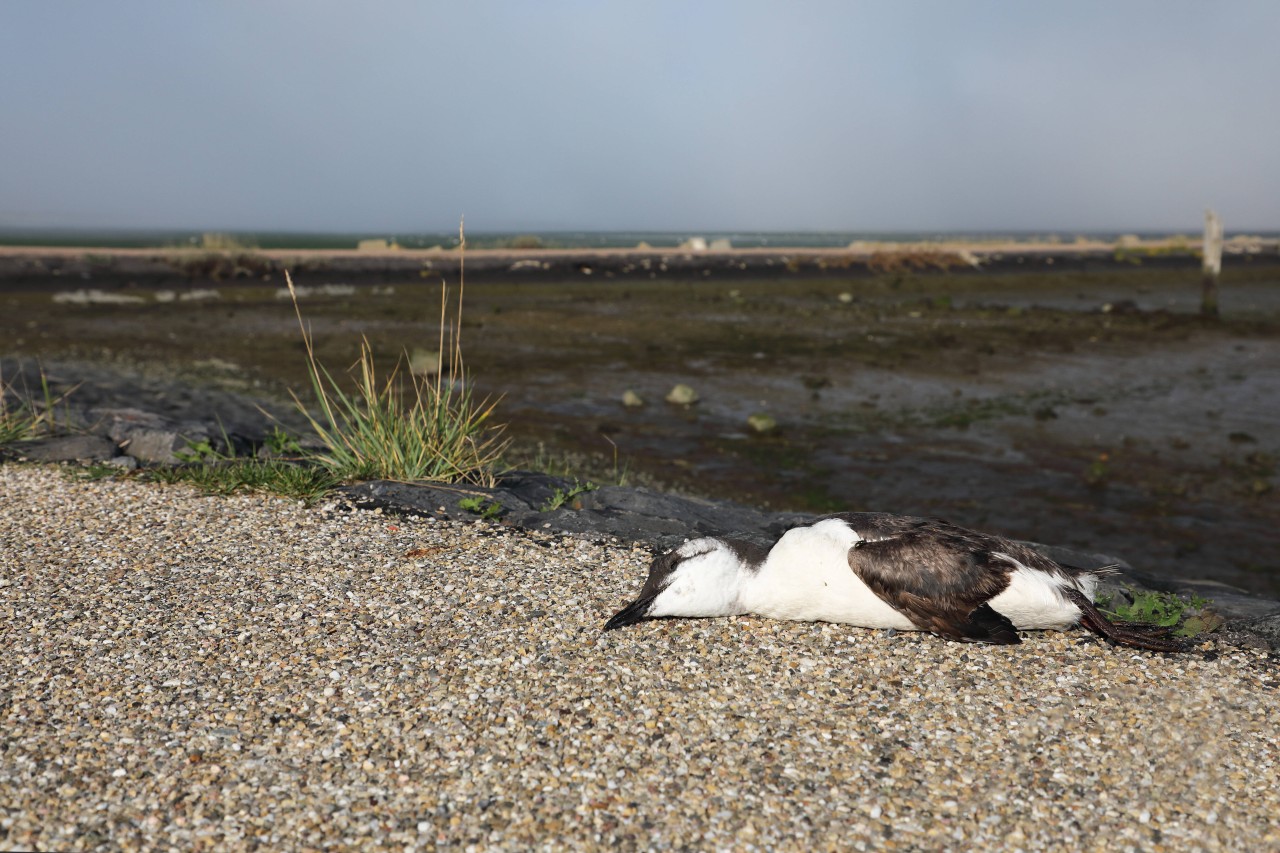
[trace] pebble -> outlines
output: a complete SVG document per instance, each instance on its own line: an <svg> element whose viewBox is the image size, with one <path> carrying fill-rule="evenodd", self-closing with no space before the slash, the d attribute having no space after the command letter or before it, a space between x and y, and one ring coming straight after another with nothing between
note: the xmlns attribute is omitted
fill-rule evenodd
<svg viewBox="0 0 1280 853"><path fill-rule="evenodd" d="M472 524L419 520L259 496L221 498L124 479L79 482L48 466L2 465L0 477L0 849L425 849L636 848L803 849L1280 849L1280 676L1275 655L1221 645L1215 654L1164 656L1106 646L1081 632L1029 634L1021 647L963 646L923 634L746 618L657 621L602 635L600 627L642 584L650 557L644 548Z"/></svg>
<svg viewBox="0 0 1280 853"><path fill-rule="evenodd" d="M681 405L691 405L699 402L700 398L698 394L691 386L682 383L674 385L664 399L669 403Z"/></svg>

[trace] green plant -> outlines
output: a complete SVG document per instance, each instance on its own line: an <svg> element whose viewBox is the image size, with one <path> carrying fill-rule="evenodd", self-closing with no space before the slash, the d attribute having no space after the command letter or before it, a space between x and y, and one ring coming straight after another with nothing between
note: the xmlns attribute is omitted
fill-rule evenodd
<svg viewBox="0 0 1280 853"><path fill-rule="evenodd" d="M612 475L613 483L618 486L623 487L629 485L630 475L629 463L625 463L619 469L619 450L617 444L605 434L604 438L612 447Z"/></svg>
<svg viewBox="0 0 1280 853"><path fill-rule="evenodd" d="M289 455L298 455L302 453L302 449L297 439L277 425L273 425L272 432L267 435L264 440L264 445L271 454L276 456Z"/></svg>
<svg viewBox="0 0 1280 853"><path fill-rule="evenodd" d="M209 461L223 461L230 458L215 449L208 438L203 438L198 441L186 440L186 450L174 452L174 455L184 463L193 463Z"/></svg>
<svg viewBox="0 0 1280 853"><path fill-rule="evenodd" d="M1128 590L1132 602L1117 601L1111 596L1099 596L1097 602L1104 615L1120 621L1177 629L1173 632L1179 636L1194 636L1216 630L1223 622L1222 617L1207 609L1210 600L1194 595L1185 599L1173 593L1150 591L1136 592Z"/></svg>
<svg viewBox="0 0 1280 853"><path fill-rule="evenodd" d="M228 495L242 492L275 494L313 504L338 485L339 479L323 468L310 465L300 465L280 460L261 460L249 458L224 458L220 460L206 460L198 464L160 467L146 470L142 476L149 481L170 484L182 483L194 486L207 494Z"/></svg>
<svg viewBox="0 0 1280 853"><path fill-rule="evenodd" d="M318 412L313 414L294 392L293 400L326 448L312 458L343 480L374 479L420 481L470 482L493 485L492 468L508 443L501 436L503 427L490 424L497 401L475 399L462 364L460 337L463 290L460 286L454 323L450 323L447 286L441 291L440 362L450 367L432 376L415 376L406 368L403 354L387 377L380 378L368 339L362 339L360 356L354 368L356 392L348 392L316 358L313 340L304 322L291 277L286 271L286 281L303 336L309 377ZM453 329L446 341L446 326Z"/></svg>
<svg viewBox="0 0 1280 853"><path fill-rule="evenodd" d="M211 439L206 436L198 440L185 439L186 450L175 452L175 457L186 463L209 462L225 462L235 459L234 445L224 426L218 417L219 429L222 436L223 446L230 452L223 452L216 449L212 444Z"/></svg>
<svg viewBox="0 0 1280 853"><path fill-rule="evenodd" d="M1206 633L1210 633L1221 627L1225 620L1218 614L1204 609L1201 613L1188 616L1174 633L1178 636L1191 637Z"/></svg>
<svg viewBox="0 0 1280 853"><path fill-rule="evenodd" d="M217 450L207 437L197 441L187 440L187 450L174 454L186 464L148 469L140 475L152 482L189 484L208 494L229 495L240 492L269 493L300 500L309 505L316 502L341 482L332 471L305 460L301 464L278 458L237 457ZM268 447L297 447L297 443L276 426L265 442ZM234 447L226 431L222 428L223 444L229 448Z"/></svg>
<svg viewBox="0 0 1280 853"><path fill-rule="evenodd" d="M30 397L19 397L9 384L0 381L0 446L36 437L43 423L43 416Z"/></svg>
<svg viewBox="0 0 1280 853"><path fill-rule="evenodd" d="M488 502L484 499L479 497L470 497L459 500L459 507L464 510L479 515L484 519L489 520L497 519L501 515L503 508L499 502Z"/></svg>
<svg viewBox="0 0 1280 853"><path fill-rule="evenodd" d="M1111 474L1109 463L1110 457L1108 453L1104 452L1097 455L1086 467L1082 475L1085 482L1090 488L1102 488L1106 486Z"/></svg>
<svg viewBox="0 0 1280 853"><path fill-rule="evenodd" d="M591 482L583 483L575 480L574 485L566 490L557 487L553 489L553 494L540 508L540 512L551 512L571 502L581 494L596 490L598 486Z"/></svg>
<svg viewBox="0 0 1280 853"><path fill-rule="evenodd" d="M79 481L94 481L108 479L126 473L125 469L118 466L100 462L96 462L64 469L68 478Z"/></svg>

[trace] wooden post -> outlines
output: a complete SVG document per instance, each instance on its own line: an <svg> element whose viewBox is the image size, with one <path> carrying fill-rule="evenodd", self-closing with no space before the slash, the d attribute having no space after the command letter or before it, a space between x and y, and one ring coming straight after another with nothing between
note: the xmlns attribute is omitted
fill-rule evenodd
<svg viewBox="0 0 1280 853"><path fill-rule="evenodd" d="M1223 246L1223 228L1221 218L1211 209L1206 209L1204 230L1202 294L1201 313L1204 317L1215 318L1219 317L1218 298L1218 280L1220 275Z"/></svg>

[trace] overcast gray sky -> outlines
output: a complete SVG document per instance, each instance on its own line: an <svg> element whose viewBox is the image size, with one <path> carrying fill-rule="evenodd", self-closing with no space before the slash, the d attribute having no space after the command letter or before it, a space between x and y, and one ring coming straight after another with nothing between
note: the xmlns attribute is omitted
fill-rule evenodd
<svg viewBox="0 0 1280 853"><path fill-rule="evenodd" d="M451 230L463 213L471 230L622 229L719 230L1198 229L1204 206L1215 205L1231 229L1280 229L1280 0L1006 0L890 0L886 2L530 2L229 2L2 0L0 15L0 225L386 231Z"/></svg>

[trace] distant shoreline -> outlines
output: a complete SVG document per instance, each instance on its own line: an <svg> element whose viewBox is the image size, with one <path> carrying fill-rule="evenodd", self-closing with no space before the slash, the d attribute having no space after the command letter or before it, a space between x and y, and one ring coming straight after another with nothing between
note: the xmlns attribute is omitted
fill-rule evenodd
<svg viewBox="0 0 1280 853"><path fill-rule="evenodd" d="M1021 247L1091 245L1095 246L1180 244L1192 247L1200 244L1202 230L1139 230L1049 231L1028 229L928 231L695 231L583 231L579 230L483 231L468 227L465 240L469 251L541 249L575 250L632 249L648 247L661 251L675 251L686 245L702 244L707 248L759 249L770 250L821 249L842 250L856 245L911 246ZM176 250L240 249L341 251L387 244L411 251L455 250L459 240L458 229L441 232L275 232L271 231L50 229L0 227L0 247L10 246ZM1232 228L1226 236L1232 240L1276 243L1280 238L1280 229Z"/></svg>
<svg viewBox="0 0 1280 853"><path fill-rule="evenodd" d="M967 272L1095 271L1136 266L1187 269L1200 265L1199 245L1180 238L1154 240L1127 239L1114 242L1080 240L1072 243L992 241L896 242L856 242L840 248L573 248L429 249L376 248L372 249L126 248L0 246L0 291L58 287L171 287L180 285L282 283L285 269L313 283L373 284L456 277L462 267L470 279L553 280L591 276L603 278L833 278L906 273ZM1226 244L1227 263L1280 263L1280 241L1235 237Z"/></svg>

